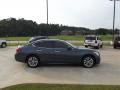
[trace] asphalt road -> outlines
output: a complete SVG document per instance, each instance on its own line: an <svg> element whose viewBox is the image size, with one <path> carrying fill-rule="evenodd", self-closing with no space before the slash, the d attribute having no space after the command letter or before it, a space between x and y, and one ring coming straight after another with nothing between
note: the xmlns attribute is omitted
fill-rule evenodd
<svg viewBox="0 0 120 90"><path fill-rule="evenodd" d="M112 47L107 47L100 50L102 61L101 59L101 64L93 68L89 68L89 69L81 67L82 66L56 66L58 65L46 66L47 65L34 69L28 68L25 64L17 62L16 62L14 58L15 50L16 47L9 47L5 48L0 48L0 88L1 88L12 85L24 83L47 83L72 84L96 84L115 85L120 85L120 49L114 50L116 49L112 49Z"/></svg>

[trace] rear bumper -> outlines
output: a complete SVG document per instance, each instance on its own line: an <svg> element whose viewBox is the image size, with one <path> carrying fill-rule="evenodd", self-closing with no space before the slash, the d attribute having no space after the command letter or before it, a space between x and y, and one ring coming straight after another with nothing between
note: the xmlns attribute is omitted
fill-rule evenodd
<svg viewBox="0 0 120 90"><path fill-rule="evenodd" d="M26 61L26 55L18 53L19 54L15 54L15 59L16 61L25 63Z"/></svg>
<svg viewBox="0 0 120 90"><path fill-rule="evenodd" d="M91 46L92 47L97 46L99 45L94 43L90 43L88 44L89 43L84 43L84 46Z"/></svg>

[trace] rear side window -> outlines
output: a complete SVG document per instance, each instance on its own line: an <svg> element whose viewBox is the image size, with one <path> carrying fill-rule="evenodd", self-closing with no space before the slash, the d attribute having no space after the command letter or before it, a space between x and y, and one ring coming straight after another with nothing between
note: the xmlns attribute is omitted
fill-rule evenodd
<svg viewBox="0 0 120 90"><path fill-rule="evenodd" d="M87 40L96 40L96 37L88 37L84 38Z"/></svg>
<svg viewBox="0 0 120 90"><path fill-rule="evenodd" d="M42 41L40 42L36 42L34 45L37 47L42 47L49 48L53 48L53 42L51 41Z"/></svg>
<svg viewBox="0 0 120 90"><path fill-rule="evenodd" d="M67 48L68 46L66 43L58 41L55 41L54 46L54 48Z"/></svg>

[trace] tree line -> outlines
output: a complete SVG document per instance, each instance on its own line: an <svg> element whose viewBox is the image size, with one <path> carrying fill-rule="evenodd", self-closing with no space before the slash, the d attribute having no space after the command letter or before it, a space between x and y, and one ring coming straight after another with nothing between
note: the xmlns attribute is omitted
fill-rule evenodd
<svg viewBox="0 0 120 90"><path fill-rule="evenodd" d="M11 37L15 36L13 37L18 36L48 36L61 35L63 31L63 35L65 30L68 34L69 36L69 31L71 32L70 35L75 35L79 34L80 35L95 34L101 35L112 34L112 29L98 28L100 29L92 30L88 28L80 27L75 27L67 26L56 24L47 24L41 23L43 24L38 24L35 22L31 20L26 20L23 18L16 20L18 19L12 18L10 18L6 19L0 20L0 37L7 37L11 36ZM116 32L118 32L118 29L116 29Z"/></svg>

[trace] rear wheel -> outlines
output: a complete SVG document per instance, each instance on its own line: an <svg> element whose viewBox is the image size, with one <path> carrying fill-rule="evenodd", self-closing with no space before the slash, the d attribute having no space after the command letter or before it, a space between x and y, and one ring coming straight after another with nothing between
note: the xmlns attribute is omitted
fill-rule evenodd
<svg viewBox="0 0 120 90"><path fill-rule="evenodd" d="M118 47L115 45L112 47L115 49Z"/></svg>
<svg viewBox="0 0 120 90"><path fill-rule="evenodd" d="M85 48L88 48L87 44L86 46L85 44Z"/></svg>
<svg viewBox="0 0 120 90"><path fill-rule="evenodd" d="M82 60L83 64L82 62L83 67L88 68L92 68L95 64L95 59L91 56L85 56Z"/></svg>
<svg viewBox="0 0 120 90"><path fill-rule="evenodd" d="M33 55L31 57L30 55L27 59L27 63L28 67L34 68L38 67L40 63L39 58Z"/></svg>
<svg viewBox="0 0 120 90"><path fill-rule="evenodd" d="M1 46L3 48L7 47L7 44L6 43L2 43Z"/></svg>
<svg viewBox="0 0 120 90"><path fill-rule="evenodd" d="M101 47L99 48L103 48L103 44L99 46Z"/></svg>

